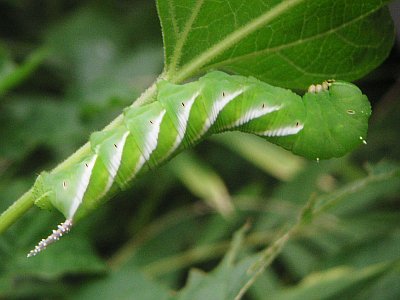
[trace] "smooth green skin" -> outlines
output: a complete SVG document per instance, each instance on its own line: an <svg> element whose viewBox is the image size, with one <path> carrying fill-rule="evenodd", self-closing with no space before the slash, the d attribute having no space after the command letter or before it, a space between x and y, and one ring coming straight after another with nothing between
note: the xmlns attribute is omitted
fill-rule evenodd
<svg viewBox="0 0 400 300"><path fill-rule="evenodd" d="M263 137L268 140L293 152L311 159L323 159L342 156L352 150L366 138L368 122L371 111L368 100L355 85L339 81L332 83L329 89L316 93L306 93L302 98L289 90L271 86L255 79L241 76L233 76L220 72L211 72L195 82L179 85L163 82L159 84L157 101L139 108L127 108L124 112L124 122L114 129L93 133L90 138L92 154L84 158L81 162L54 173L43 172L38 178L34 187L37 205L43 208L57 207L68 219L79 219L119 190L127 188L134 178L147 171L156 168L184 149L191 147L209 135L229 130L236 130L261 135L262 131L301 124L305 125L298 134L276 137ZM83 186L85 181L82 174L90 161L95 161L82 201L77 207L76 194L78 189ZM245 116L249 111L256 112L268 107L279 107L279 109L257 117L234 127L228 127ZM161 113L163 116L157 136L148 135L154 128L154 122ZM236 95L233 100L222 105L222 109L218 111L216 104L232 94ZM111 159L117 150L121 150L121 161ZM138 169L138 162L144 153L150 154ZM192 104L186 119L182 116L185 109L189 109ZM118 144L127 133L125 143ZM177 145L176 141L178 136L182 137ZM211 125L204 131L205 124Z"/></svg>
<svg viewBox="0 0 400 300"><path fill-rule="evenodd" d="M303 101L306 113L304 129L295 136L291 137L272 138L268 140L281 146L289 150L298 155L313 159L328 159L334 157L340 157L351 151L363 142L367 135L368 127L368 120L371 114L371 108L367 97L353 84L341 81L336 81L331 84L328 90L322 91L318 93L306 93L303 97Z"/></svg>

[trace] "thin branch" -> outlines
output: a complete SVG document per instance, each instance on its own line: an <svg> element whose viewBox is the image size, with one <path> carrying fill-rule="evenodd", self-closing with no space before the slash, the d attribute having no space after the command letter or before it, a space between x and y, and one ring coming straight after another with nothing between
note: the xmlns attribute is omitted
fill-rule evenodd
<svg viewBox="0 0 400 300"><path fill-rule="evenodd" d="M14 223L34 205L33 189L30 189L10 206L9 208L0 215L0 234L4 232L9 227Z"/></svg>

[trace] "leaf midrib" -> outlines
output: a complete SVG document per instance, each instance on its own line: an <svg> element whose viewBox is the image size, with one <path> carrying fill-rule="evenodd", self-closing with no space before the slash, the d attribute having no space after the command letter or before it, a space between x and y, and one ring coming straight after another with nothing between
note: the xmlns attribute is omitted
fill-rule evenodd
<svg viewBox="0 0 400 300"><path fill-rule="evenodd" d="M187 40L187 38L191 30L193 24L196 19L201 8L204 2L204 0L199 0L196 4L192 12L192 13L188 19L182 32L181 32L177 34L181 35L177 41L168 69L175 70L180 61L181 56L182 54L182 50Z"/></svg>
<svg viewBox="0 0 400 300"><path fill-rule="evenodd" d="M353 19L348 22L340 24L340 26L332 28L321 33L311 36L307 38L299 39L293 42L285 44L280 45L275 47L269 48L264 49L239 56L221 61L214 64L208 66L211 68L215 68L227 64L239 61L248 59L259 55L263 55L273 53L278 53L283 50L293 47L301 45L308 42L322 38L329 35L333 33L339 34L338 32L346 27L351 25L359 21L381 9L381 6L378 7ZM362 46L369 48L379 48L379 43L377 46L363 45L353 45L357 47ZM351 41L347 40L345 41L349 44L351 44Z"/></svg>
<svg viewBox="0 0 400 300"><path fill-rule="evenodd" d="M245 37L256 31L269 22L283 14L292 8L305 1L306 0L287 0L275 6L263 14L239 28L211 47L190 61L180 69L176 70L173 68L169 68L165 76L166 79L172 82L180 82L187 78L202 67L204 65L215 57L221 54L226 50ZM173 58L174 64L170 64L176 66L180 57L176 55L180 55L181 49L186 42L187 34L179 40L179 46L175 52ZM196 16L195 14L192 14L185 26L184 32L190 33L189 22L193 22Z"/></svg>

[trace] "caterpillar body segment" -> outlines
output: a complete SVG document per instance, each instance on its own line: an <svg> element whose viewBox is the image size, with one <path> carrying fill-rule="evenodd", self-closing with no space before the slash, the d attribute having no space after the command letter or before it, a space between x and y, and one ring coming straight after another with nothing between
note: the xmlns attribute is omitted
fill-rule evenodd
<svg viewBox="0 0 400 300"><path fill-rule="evenodd" d="M304 95L302 99L305 108L306 116L304 123L304 129L294 136L290 137L273 138L269 140L291 151L296 154L312 159L328 159L334 157L341 157L365 141L368 128L368 120L371 114L371 108L367 97L353 84L341 81L329 81L329 87L318 92L309 92ZM357 135L359 138L358 142L356 139Z"/></svg>
<svg viewBox="0 0 400 300"><path fill-rule="evenodd" d="M323 84L320 88L312 88L302 97L289 90L272 86L252 78L228 75L222 72L211 72L197 81L178 86L165 81L159 84L157 101L138 108L130 107L124 110L122 123L113 129L93 133L90 138L91 153L79 162L54 172L44 172L39 175L34 187L37 205L43 208L55 207L72 223L92 210L118 190L127 188L134 178L149 170L154 169L181 151L194 145L209 135L230 130L237 130L258 135L295 153L313 159L320 159L341 156L365 141L370 107L367 99L355 85L338 81ZM39 247L36 254L44 247Z"/></svg>

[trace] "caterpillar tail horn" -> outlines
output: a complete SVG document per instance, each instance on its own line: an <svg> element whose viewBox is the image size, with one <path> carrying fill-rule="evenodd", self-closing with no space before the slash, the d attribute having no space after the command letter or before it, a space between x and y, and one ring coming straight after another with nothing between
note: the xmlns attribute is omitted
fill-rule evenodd
<svg viewBox="0 0 400 300"><path fill-rule="evenodd" d="M52 234L49 235L46 239L42 239L27 255L28 258L31 257L35 256L45 249L51 244L57 241L64 235L68 233L73 225L72 219L67 219L66 221L58 225L56 230L53 230Z"/></svg>

